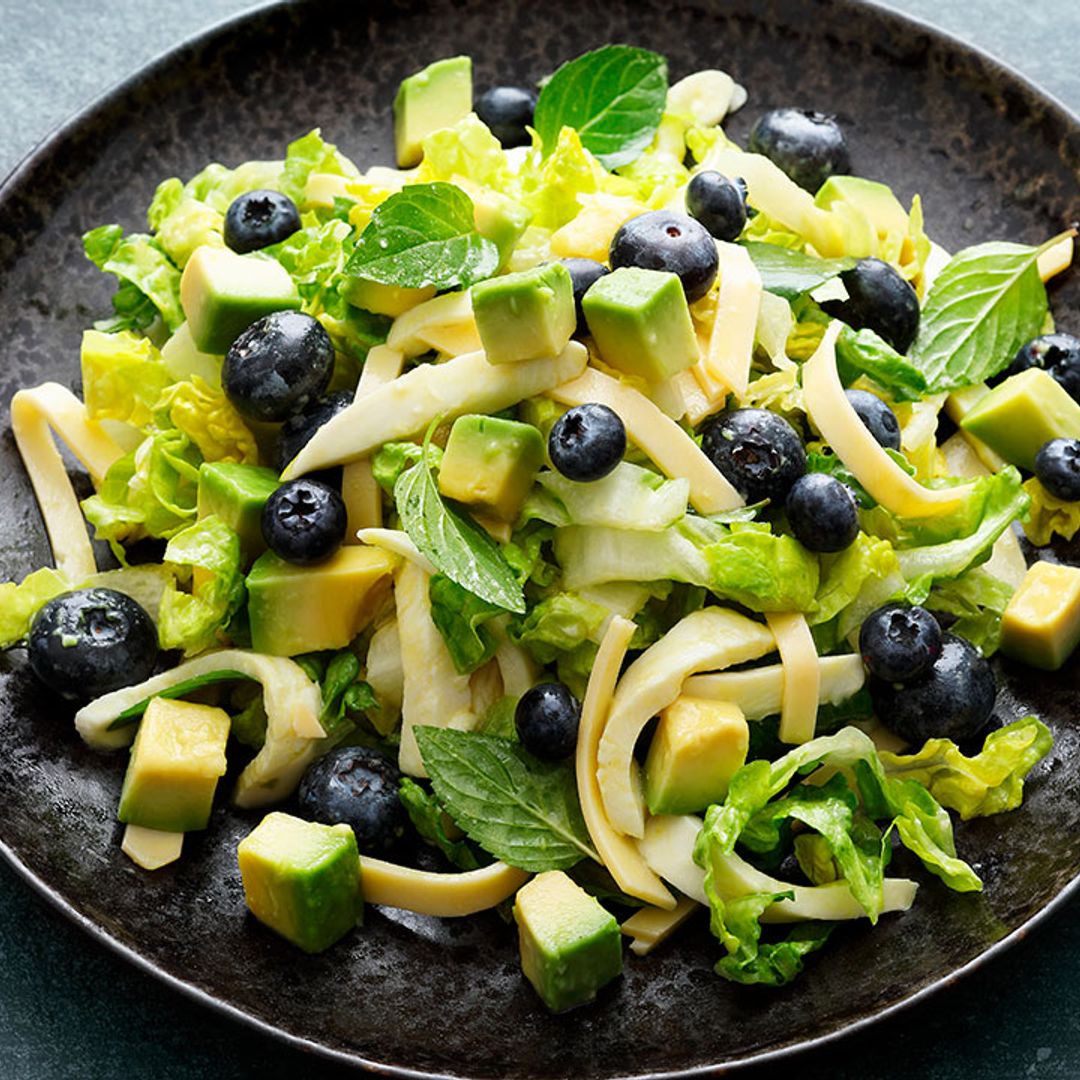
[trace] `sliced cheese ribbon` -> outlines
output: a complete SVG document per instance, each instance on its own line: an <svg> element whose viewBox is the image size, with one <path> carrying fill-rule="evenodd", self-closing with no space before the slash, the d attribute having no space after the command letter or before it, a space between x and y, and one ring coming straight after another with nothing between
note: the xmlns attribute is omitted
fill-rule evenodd
<svg viewBox="0 0 1080 1080"><path fill-rule="evenodd" d="M702 906L696 901L687 897L681 897L674 909L668 911L653 907L644 907L621 924L621 932L631 938L630 950L637 956L644 956L666 940Z"/></svg>
<svg viewBox="0 0 1080 1080"><path fill-rule="evenodd" d="M813 638L804 615L800 613L769 613L765 616L767 624L772 631L781 657L783 673L779 740L788 744L801 744L809 741L814 737L820 690L820 672L819 659Z"/></svg>
<svg viewBox="0 0 1080 1080"><path fill-rule="evenodd" d="M500 862L477 870L459 873L432 873L405 867L368 856L361 856L361 878L363 895L366 902L399 908L427 915L445 917L467 916L493 907L514 894L530 878L528 873Z"/></svg>
<svg viewBox="0 0 1080 1080"><path fill-rule="evenodd" d="M745 248L738 245L718 241L716 245L719 257L719 289L714 322L703 364L709 375L720 383L723 388L741 399L748 388L757 321L763 289L761 276Z"/></svg>

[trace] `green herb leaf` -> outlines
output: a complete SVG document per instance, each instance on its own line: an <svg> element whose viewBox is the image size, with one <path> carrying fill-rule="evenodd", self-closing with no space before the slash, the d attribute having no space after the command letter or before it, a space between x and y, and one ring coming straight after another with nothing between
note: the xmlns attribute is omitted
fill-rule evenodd
<svg viewBox="0 0 1080 1080"><path fill-rule="evenodd" d="M451 840L447 833L444 820L444 811L437 799L408 777L402 777L399 787L399 797L413 825L422 838L437 847L452 864L464 872L480 868L480 862L465 840Z"/></svg>
<svg viewBox="0 0 1080 1080"><path fill-rule="evenodd" d="M665 107L668 85L667 62L660 54L624 45L607 45L562 65L543 86L535 109L534 125L542 141L545 157L555 149L561 129L566 126L576 129L584 146L608 169L628 164L652 141Z"/></svg>
<svg viewBox="0 0 1080 1080"><path fill-rule="evenodd" d="M345 268L345 273L384 284L410 288L434 286L440 289L467 287L496 273L500 260L496 245L476 232L473 205L466 193L450 183L412 184L375 207L370 221L358 239Z"/></svg>
<svg viewBox="0 0 1080 1080"><path fill-rule="evenodd" d="M439 801L471 840L500 860L529 872L569 868L585 857L600 860L591 847L581 812L573 771L567 764L542 762L508 739L447 728L421 726L414 728L421 757Z"/></svg>
<svg viewBox="0 0 1080 1080"><path fill-rule="evenodd" d="M751 242L744 245L760 275L764 290L789 300L795 300L856 265L856 260L851 258L823 259L774 244Z"/></svg>
<svg viewBox="0 0 1080 1080"><path fill-rule="evenodd" d="M919 331L910 353L911 361L923 372L929 390L936 392L966 386L987 379L1005 368L1019 347L1039 333L1049 310L1046 292L1037 268L1038 255L1059 237L1038 249L1009 243L986 243L965 249L953 257L933 283L922 312Z"/></svg>
<svg viewBox="0 0 1080 1080"><path fill-rule="evenodd" d="M458 674L470 674L488 660L495 652L496 640L491 630L484 624L502 613L503 609L477 597L442 574L436 574L429 579L429 598L432 618L443 639Z"/></svg>

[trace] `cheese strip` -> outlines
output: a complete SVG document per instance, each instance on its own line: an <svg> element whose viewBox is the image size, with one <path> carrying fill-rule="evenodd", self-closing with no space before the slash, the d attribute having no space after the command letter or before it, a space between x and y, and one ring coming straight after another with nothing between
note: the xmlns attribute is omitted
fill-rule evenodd
<svg viewBox="0 0 1080 1080"><path fill-rule="evenodd" d="M122 455L122 451L97 422L88 419L85 405L66 388L56 383L46 383L38 387L18 391L11 401L11 420L14 437L33 487L47 532L57 569L71 581L80 581L96 573L97 568L85 522L61 456L53 440L53 433L62 440L87 470L96 486L100 484L110 466Z"/></svg>
<svg viewBox="0 0 1080 1080"><path fill-rule="evenodd" d="M778 664L738 671L694 676L685 681L683 695L730 702L738 706L748 721L755 721L780 713L783 699L784 681L784 664ZM847 700L861 689L865 682L865 670L860 656L856 655L817 657L819 677L817 706L838 704Z"/></svg>
<svg viewBox="0 0 1080 1080"><path fill-rule="evenodd" d="M763 289L760 275L745 248L735 244L718 241L716 245L719 258L719 290L715 318L704 363L708 373L726 389L740 399L745 395L748 385L759 309Z"/></svg>
<svg viewBox="0 0 1080 1080"><path fill-rule="evenodd" d="M353 544L359 542L356 535L360 529L382 527L382 500L381 491L373 476L370 458L363 458L345 465L342 476L342 495L347 511L346 543ZM399 377L404 363L403 354L384 345L369 349L355 394L354 400Z"/></svg>
<svg viewBox="0 0 1080 1080"><path fill-rule="evenodd" d="M405 531L382 528L364 528L357 533L357 539L362 543L393 553L413 563L429 575L437 573L436 568L419 550Z"/></svg>
<svg viewBox="0 0 1080 1080"><path fill-rule="evenodd" d="M648 819L643 836L638 842L638 848L649 867L664 880L697 903L707 905L708 901L704 889L704 871L692 860L695 842L703 824L702 818L692 815L657 815Z"/></svg>
<svg viewBox="0 0 1080 1080"><path fill-rule="evenodd" d="M790 744L800 744L810 741L814 736L820 689L820 666L815 644L805 617L800 613L766 613L766 623L774 634L782 662L783 674L779 735L780 741Z"/></svg>
<svg viewBox="0 0 1080 1080"><path fill-rule="evenodd" d="M502 681L504 695L519 697L539 681L540 673L538 666L526 650L506 636L504 628L500 632L494 656Z"/></svg>
<svg viewBox="0 0 1080 1080"><path fill-rule="evenodd" d="M1071 266L1074 254L1074 240L1071 232L1051 247L1042 252L1037 261L1038 270L1042 281L1045 283L1053 277L1063 272Z"/></svg>
<svg viewBox="0 0 1080 1080"><path fill-rule="evenodd" d="M422 433L431 421L441 416L447 421L469 412L495 413L577 377L584 370L588 352L579 342L570 342L559 356L502 365L490 365L483 350L466 354L441 364L424 364L366 394L322 426L281 475L285 481L309 472L362 458L388 441Z"/></svg>
<svg viewBox="0 0 1080 1080"><path fill-rule="evenodd" d="M152 829L132 824L127 824L120 849L137 865L144 869L152 871L177 861L181 855L184 838L184 832L169 832Z"/></svg>
<svg viewBox="0 0 1080 1080"><path fill-rule="evenodd" d="M412 358L433 349L453 355L460 355L456 348L473 341L472 347L461 351L481 350L469 291L442 294L418 305L396 318L388 334L386 346L403 353L406 358Z"/></svg>
<svg viewBox="0 0 1080 1080"><path fill-rule="evenodd" d="M682 897L674 909L669 911L653 907L642 908L620 925L621 932L631 938L630 950L637 956L644 956L666 940L691 916L700 909L700 905L695 901L687 897Z"/></svg>
<svg viewBox="0 0 1080 1080"><path fill-rule="evenodd" d="M528 873L500 862L477 870L459 873L433 873L406 867L368 856L361 856L361 874L362 892L366 902L409 910L421 914L442 917L464 916L492 908L514 894L530 878Z"/></svg>
<svg viewBox="0 0 1080 1080"><path fill-rule="evenodd" d="M758 658L775 648L772 632L757 622L727 609L711 607L689 614L647 650L626 671L615 690L610 713L599 744L597 775L608 819L616 830L633 837L642 837L647 812L641 789L640 769L634 758L634 747L648 721L677 699L688 676L700 671L715 670Z"/></svg>
<svg viewBox="0 0 1080 1080"><path fill-rule="evenodd" d="M970 486L933 490L924 487L902 469L883 449L859 418L846 397L836 369L835 343L843 325L834 320L829 326L818 348L802 369L804 399L808 415L826 442L872 497L885 508L902 517L927 517L948 513L971 494Z"/></svg>
<svg viewBox="0 0 1080 1080"><path fill-rule="evenodd" d="M458 674L439 631L431 618L428 591L429 575L412 561L405 561L397 572L395 580L395 596L404 680L399 765L402 772L414 777L427 777L413 730L418 725L471 729L475 725L469 676Z"/></svg>
<svg viewBox="0 0 1080 1080"><path fill-rule="evenodd" d="M718 400L710 398L697 379L697 369L703 366L699 363L695 367L679 373L673 377L679 384L679 388L686 409L685 416L692 426L697 427L705 418L723 409L726 399L722 393Z"/></svg>
<svg viewBox="0 0 1080 1080"><path fill-rule="evenodd" d="M563 404L575 406L592 402L606 405L618 414L625 425L628 437L671 479L684 478L690 482L690 501L701 514L714 514L744 506L744 500L709 460L689 435L640 392L601 372L590 368L572 381L562 383L547 391L547 396Z"/></svg>
<svg viewBox="0 0 1080 1080"><path fill-rule="evenodd" d="M597 778L597 750L601 733L606 721L620 667L636 627L633 622L617 616L612 619L601 643L590 674L582 707L575 759L577 785L584 819L591 838L606 867L624 892L665 910L674 909L676 901L645 863L634 843L614 830L605 814Z"/></svg>

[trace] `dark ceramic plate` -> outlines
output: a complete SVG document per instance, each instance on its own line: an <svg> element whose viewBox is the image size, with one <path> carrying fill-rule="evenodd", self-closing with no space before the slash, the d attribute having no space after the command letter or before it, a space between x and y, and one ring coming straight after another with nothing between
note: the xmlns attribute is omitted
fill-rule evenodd
<svg viewBox="0 0 1080 1080"><path fill-rule="evenodd" d="M220 806L207 833L188 838L182 863L153 875L142 874L120 852L115 810L124 761L87 752L71 729L69 710L32 683L20 653L0 656L0 849L33 885L95 935L170 983L272 1033L338 1057L397 1075L546 1076L680 1075L793 1049L873 1019L940 985L1000 947L1072 889L1080 872L1080 759L1073 719L1079 701L1077 671L1038 677L1005 664L999 712L1004 720L1034 709L1055 728L1055 751L1037 770L1021 812L959 827L958 846L987 882L982 895L955 896L928 880L913 911L877 927L845 926L794 987L771 993L731 987L710 972L717 952L703 920L649 959L628 961L626 975L592 1007L558 1018L546 1014L519 973L513 932L494 915L444 922L392 911L371 911L366 928L320 958L305 958L246 917L234 851L253 820ZM116 221L135 229L159 179L196 172L208 161L278 156L286 142L317 124L363 166L390 161L389 105L400 77L438 56L472 54L479 85L539 77L570 56L610 40L643 44L668 55L675 78L704 66L723 66L750 89L751 104L732 124L738 138L761 108L792 103L836 112L849 132L855 171L890 182L904 201L921 192L931 233L951 249L990 237L1037 243L1080 216L1080 127L1072 117L993 61L902 18L844 0L609 0L602 3L437 0L427 3L280 6L240 19L167 56L61 130L17 170L0 192L0 304L6 326L0 397L48 378L76 386L80 330L107 309L112 285L82 258L78 237L95 224ZM0 445L0 576L19 577L50 559L37 511L4 415ZM1080 279L1074 274L1054 286L1054 307L1065 329L1080 330Z"/></svg>

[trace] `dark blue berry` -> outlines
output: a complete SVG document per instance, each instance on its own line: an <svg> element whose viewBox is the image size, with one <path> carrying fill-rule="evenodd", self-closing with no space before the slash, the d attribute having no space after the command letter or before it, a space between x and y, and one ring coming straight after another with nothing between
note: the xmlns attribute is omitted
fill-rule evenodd
<svg viewBox="0 0 1080 1080"><path fill-rule="evenodd" d="M551 462L556 470L571 480L586 482L598 480L612 472L622 459L627 443L625 427L620 417L605 404L587 403L570 409L555 421L549 434L548 449Z"/></svg>
<svg viewBox="0 0 1080 1080"><path fill-rule="evenodd" d="M1066 333L1053 333L1036 338L1024 345L1017 353L1006 373L1011 376L1033 367L1045 369L1076 401L1080 402L1080 339Z"/></svg>
<svg viewBox="0 0 1080 1080"><path fill-rule="evenodd" d="M278 434L275 459L276 467L279 473L293 460L321 427L353 402L353 394L343 391L338 391L316 401L284 422Z"/></svg>
<svg viewBox="0 0 1080 1080"><path fill-rule="evenodd" d="M789 524L798 541L810 551L826 553L840 551L850 546L860 532L857 506L851 490L837 480L822 473L809 473L796 480L786 497L786 512Z"/></svg>
<svg viewBox="0 0 1080 1080"><path fill-rule="evenodd" d="M528 751L539 758L551 761L561 760L572 754L576 747L580 715L580 705L565 685L558 683L544 683L533 687L520 698L515 711L515 725L519 740Z"/></svg>
<svg viewBox="0 0 1080 1080"><path fill-rule="evenodd" d="M157 660L158 642L155 626L147 612L130 596L108 588L89 588L59 595L44 605L34 617L28 637L28 655L31 669L42 682L61 695L72 700L88 700L120 688L142 682L149 677Z"/></svg>
<svg viewBox="0 0 1080 1080"><path fill-rule="evenodd" d="M272 190L254 190L238 196L227 209L224 219L224 239L227 246L235 252L242 254L261 249L280 242L299 230L301 226L299 211L294 203L288 196Z"/></svg>
<svg viewBox="0 0 1080 1080"><path fill-rule="evenodd" d="M283 484L271 494L263 508L261 524L263 538L270 550L286 561L299 565L311 565L326 559L336 551L345 538L347 525L347 511L341 495L327 484L310 478L301 478Z"/></svg>
<svg viewBox="0 0 1080 1080"><path fill-rule="evenodd" d="M749 205L749 188L745 178L738 176L732 181L740 193L746 212L747 218L751 219L755 217L758 212Z"/></svg>
<svg viewBox="0 0 1080 1080"><path fill-rule="evenodd" d="M685 214L663 210L649 212L630 219L619 228L610 244L609 259L611 268L634 267L675 273L680 279L688 301L692 302L706 295L715 280L718 267L718 255L714 239L702 224Z"/></svg>
<svg viewBox="0 0 1080 1080"><path fill-rule="evenodd" d="M845 391L848 401L864 425L882 447L899 451L901 446L901 432L899 422L894 412L882 399L867 391L854 389Z"/></svg>
<svg viewBox="0 0 1080 1080"><path fill-rule="evenodd" d="M227 397L241 415L250 420L266 422L280 422L303 410L325 392L333 372L334 352L329 335L319 322L309 315L295 311L279 311L260 318L239 335L227 352L222 369L222 383Z"/></svg>
<svg viewBox="0 0 1080 1080"><path fill-rule="evenodd" d="M900 353L907 353L919 329L920 307L916 291L893 266L877 258L864 258L853 268L841 274L841 279L848 293L848 300L839 302L831 302L825 305L827 310L856 329L871 329Z"/></svg>
<svg viewBox="0 0 1080 1080"><path fill-rule="evenodd" d="M751 130L748 144L750 151L765 155L799 186L814 194L832 174L847 174L850 170L850 159L844 134L832 116L813 111L791 108L781 108L764 113Z"/></svg>
<svg viewBox="0 0 1080 1080"><path fill-rule="evenodd" d="M1035 475L1050 494L1063 501L1080 501L1080 440L1060 438L1047 441L1037 453L1035 460Z"/></svg>
<svg viewBox="0 0 1080 1080"><path fill-rule="evenodd" d="M587 333L587 325L582 308L582 299L590 287L598 280L610 272L604 264L587 258L566 258L558 261L569 271L572 283L577 321L575 332L579 335Z"/></svg>
<svg viewBox="0 0 1080 1080"><path fill-rule="evenodd" d="M696 174L690 181L686 193L686 206L690 215L704 226L715 239L732 242L741 234L747 220L746 194L736 183L716 171L707 171Z"/></svg>
<svg viewBox="0 0 1080 1080"><path fill-rule="evenodd" d="M398 793L401 776L395 765L383 754L371 747L345 746L333 750L310 765L299 785L298 796L301 812L312 820L326 824L348 824L353 830L361 853L377 854L389 851L405 833L406 815Z"/></svg>
<svg viewBox="0 0 1080 1080"><path fill-rule="evenodd" d="M991 666L968 641L949 633L942 633L941 652L924 675L901 683L872 677L868 683L876 717L887 727L909 743L918 746L932 738L944 738L959 742L980 733L990 719L996 698L996 685Z"/></svg>
<svg viewBox="0 0 1080 1080"><path fill-rule="evenodd" d="M934 616L924 608L893 603L884 606L871 613L864 621L860 630L859 647L864 663L873 675L890 682L903 682L924 676L940 655L942 647L942 632Z"/></svg>
<svg viewBox="0 0 1080 1080"><path fill-rule="evenodd" d="M474 110L479 119L489 128L505 149L530 144L530 137L526 128L532 125L537 96L534 92L526 88L510 86L498 86L488 89L475 103Z"/></svg>
<svg viewBox="0 0 1080 1080"><path fill-rule="evenodd" d="M720 414L710 421L704 429L702 449L715 466L750 504L767 499L774 505L782 504L792 486L806 471L806 453L798 434L783 417L766 409L746 408Z"/></svg>

